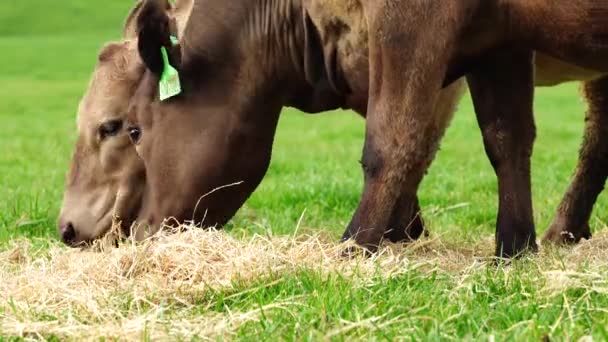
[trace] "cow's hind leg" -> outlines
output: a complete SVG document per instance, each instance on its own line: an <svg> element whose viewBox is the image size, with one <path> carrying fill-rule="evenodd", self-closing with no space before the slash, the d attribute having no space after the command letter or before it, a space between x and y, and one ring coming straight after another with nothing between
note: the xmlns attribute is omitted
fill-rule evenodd
<svg viewBox="0 0 608 342"><path fill-rule="evenodd" d="M390 225L392 215L399 206L406 211L401 213L405 217L413 217L414 203L418 186L437 148L439 140L448 122L440 120L433 115L433 105L437 99L446 71L448 59L460 31L454 19L455 11L441 11L445 8L461 4L430 1L415 1L406 3L389 0L380 0L364 4L369 22L370 87L365 140L362 162L365 178L362 198L342 239L354 239L360 245L372 252L376 250Z"/></svg>
<svg viewBox="0 0 608 342"><path fill-rule="evenodd" d="M533 117L533 96L534 92L532 55L531 51L519 51L501 50L485 58L468 77L469 84L478 120L482 133L486 152L498 178L499 208L496 226L496 255L502 257L514 257L529 248L535 250L536 246L531 195L530 161L535 135L535 127Z"/></svg>
<svg viewBox="0 0 608 342"><path fill-rule="evenodd" d="M599 193L603 190L608 172L608 76L598 80L585 83L584 92L588 102L585 124L585 132L576 171L573 179L557 210L556 214L548 230L544 236L544 240L559 243L576 243L583 238L587 239L591 238L589 223L591 213Z"/></svg>

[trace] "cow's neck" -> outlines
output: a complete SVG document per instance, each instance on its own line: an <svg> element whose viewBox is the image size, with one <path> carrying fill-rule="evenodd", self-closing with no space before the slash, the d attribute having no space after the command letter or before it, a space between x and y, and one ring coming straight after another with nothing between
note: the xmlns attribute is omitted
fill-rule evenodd
<svg viewBox="0 0 608 342"><path fill-rule="evenodd" d="M333 57L337 49L334 45L327 47L322 28L316 26L320 20L318 13L312 13L316 17L311 19L311 14L306 6L319 1L283 0L249 0L249 9L240 33L241 49L247 55L254 51L258 51L255 57L249 56L249 67L253 70L248 74L259 74L265 79L261 83L278 86L271 91L278 93L283 91L285 96L283 105L292 106L307 112L320 112L347 106L345 102L345 93L349 90L342 76L337 57ZM334 35L331 39L337 39Z"/></svg>
<svg viewBox="0 0 608 342"><path fill-rule="evenodd" d="M194 1L191 18L185 30L182 42L184 63L192 67L184 72L195 79L199 73L204 77L215 79L215 75L210 75L208 70L201 70L200 66L206 65L205 60L212 60L215 66L225 65L232 80L236 77L241 84L252 85L263 85L264 89L249 89L238 93L273 93L272 99L280 99L281 105L293 106L308 112L319 112L353 105L344 103L352 84L365 108L367 89L367 42L361 33L366 33L360 10L355 10L341 11L342 16L336 21L344 23L345 32L351 33L345 46L349 53L338 51L338 41L342 37L326 30L326 25L333 22L324 2L320 0L247 0L228 2L224 0ZM355 77L358 83L350 82L348 86L343 74L352 74L351 70L360 70L362 74ZM315 75L306 65L307 57L309 66L321 69ZM343 0L345 6L354 0ZM309 16L308 27L304 19ZM334 6L342 1L333 1ZM344 73L342 64L347 65Z"/></svg>
<svg viewBox="0 0 608 342"><path fill-rule="evenodd" d="M302 74L300 55L294 52L300 48L303 35L301 27L302 9L300 0L248 0L250 9L246 15L244 24L241 29L241 48L245 54L257 51L254 61L257 65L258 70L265 72L267 76L282 79L289 75Z"/></svg>
<svg viewBox="0 0 608 342"><path fill-rule="evenodd" d="M352 107L364 113L367 101L368 73L367 44L367 27L362 8L357 0L340 0L328 2L324 0L249 0L250 7L241 35L245 43L241 51L259 51L263 53L251 59L256 70L265 72L264 77L280 84L282 89L288 92L285 104L296 107L307 112L319 112L339 108Z"/></svg>

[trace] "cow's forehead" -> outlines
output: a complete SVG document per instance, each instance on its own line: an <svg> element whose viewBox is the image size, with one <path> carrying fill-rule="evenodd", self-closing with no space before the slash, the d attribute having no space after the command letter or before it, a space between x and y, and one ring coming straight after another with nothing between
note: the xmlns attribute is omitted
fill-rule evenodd
<svg viewBox="0 0 608 342"><path fill-rule="evenodd" d="M97 67L85 93L78 106L77 123L77 127L81 132L92 126L96 126L107 118L114 116L123 111L117 111L121 106L126 107L128 103L130 94L127 90L132 86L127 77L119 77L112 72L121 72L103 67Z"/></svg>

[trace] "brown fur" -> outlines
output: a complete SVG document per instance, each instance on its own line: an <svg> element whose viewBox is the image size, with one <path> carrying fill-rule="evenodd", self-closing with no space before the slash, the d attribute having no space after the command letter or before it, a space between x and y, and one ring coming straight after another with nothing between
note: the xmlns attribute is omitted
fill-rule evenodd
<svg viewBox="0 0 608 342"><path fill-rule="evenodd" d="M356 94L366 93L368 88L367 69L368 60L367 55L368 36L367 24L360 1L354 0L332 0L328 1L318 0L305 0L303 4L319 32L321 40L324 44L324 54L329 56L334 48L337 57L337 64L343 69L352 92ZM366 112L363 107L359 112Z"/></svg>
<svg viewBox="0 0 608 342"><path fill-rule="evenodd" d="M519 101L529 96L531 77L525 77L502 84L511 74L493 79L492 71L499 68L485 52L499 48L513 37L503 36L506 31L515 36L525 28L537 32L529 13L538 13L538 3L533 3L524 9L520 1L486 2L484 6L454 3L414 3L405 11L398 2L386 1L373 4L351 0L314 1L306 0L302 5L318 31L326 76L333 87L329 90L301 82L307 79L297 62L301 47L301 29L293 14L300 4L276 1L273 5L292 29L288 34L272 31L272 22L278 18L266 19L270 25L262 28L254 25L245 37L271 37L261 55L243 61L229 70L241 70L236 86L228 90L212 85L201 86L201 80L185 78L186 85L204 88L202 99L184 98L183 104L168 105L175 114L158 122L148 115L133 117L144 126L145 137L138 147L152 175L152 202L145 204L141 216L155 226L167 215L198 220L191 204L209 184L220 184L247 169L253 174L244 187L227 191L219 197L222 208L216 208L209 199L196 202L207 210L205 225L225 222L256 186L267 166L271 144L265 136L273 133L276 116L240 118L232 128L219 120L215 125L226 127L227 138L235 128L242 132L230 138L249 143L252 153L238 152L252 158L246 163L235 161L234 165L214 165L215 169L226 171L223 176L202 177L207 183L197 181L191 165L210 165L204 146L184 137L199 134L191 128L213 126L214 119L207 114L223 109L217 99L234 92L241 97L229 102L240 112L252 103L243 102L253 92L259 96L271 91L278 102L263 103L267 111L273 112L283 104L291 104L308 111L318 111L340 106L352 107L365 115L369 90L370 100L367 139L363 160L366 177L364 196L344 238L353 237L362 244L373 250L385 233L390 240L404 238L403 233L394 234L418 219L416 230L423 225L417 214L416 187L431 161L451 116L460 91L458 86L444 92L448 98L437 97L432 91L441 81L440 75L466 71L471 73L470 80L475 79L474 64L492 66L484 72L479 71L476 83L485 84L495 92L520 82L522 93L511 100L476 86L476 105L488 152L499 176L501 196L497 241L499 255L512 255L529 245L533 246L534 233L529 196L529 156L533 139L523 139L523 145L508 135L532 124L521 118L491 114L499 107L513 103L519 106L501 112L531 115L530 101ZM212 19L197 21L184 36L186 62L182 69L193 75L200 73L200 65L215 63L213 56L223 56L223 63L230 64L231 54L223 54L232 38L229 34L212 45L221 25ZM588 69L594 62L584 61L582 69L539 53L536 63L537 84L550 84L575 79L590 79L602 74ZM540 30L539 36L525 37L520 41L571 61L579 61L562 52L572 39L565 39L562 46L553 46ZM209 1L196 11L197 20L202 13L225 19L237 28L248 26L237 24L243 17L226 12ZM204 157L188 154L190 161L179 160L175 152L183 149L160 144L159 135L169 140L168 127L185 148L196 151ZM268 81L277 60L285 62L273 72L283 75L291 74L291 78L278 78L279 84L291 84L291 89L258 86ZM198 122L188 121L189 129L180 128L179 112L190 111L195 104L198 108ZM141 98L155 94L154 77L147 75L138 92ZM139 112L148 113L158 107L139 100L134 107ZM214 73L220 86L230 81L230 73L220 71ZM268 126L255 132L245 128L244 121ZM530 73L521 67L527 62L508 68L515 75ZM513 175L501 164L516 162L512 167L523 175ZM436 103L446 103L446 110L432 109ZM505 131L502 122L513 121L512 129ZM577 185L581 195L595 191ZM493 120L500 125L488 130L484 127ZM418 116L395 115L405 109ZM220 150L224 148L211 140L209 144ZM271 39L283 38L284 47ZM267 73L259 73L261 60ZM157 160L163 160L163 168L157 167ZM222 150L231 155L232 146ZM181 174L176 180L170 176L177 172ZM202 64L193 63L202 58L207 60ZM340 77L344 78L345 87L341 87ZM507 12L520 14L508 17ZM449 19L441 13L450 13Z"/></svg>
<svg viewBox="0 0 608 342"><path fill-rule="evenodd" d="M499 212L497 226L497 255L513 256L527 248L535 246L529 183L529 159L534 129L531 113L532 82L531 53L524 54L525 50L535 49L586 69L593 69L599 73L608 71L605 18L591 16L592 6L608 6L595 1L576 1L563 6L556 6L546 1L521 1L445 3L441 4L410 2L406 10L392 1L384 1L369 7L376 13L372 17L377 18L377 27L370 23L370 32L383 32L378 39L370 44L370 64L372 72L380 70L378 78L372 77L370 93L380 103L369 109L378 115L379 127L373 136L391 137L404 136L403 144L396 148L386 138L379 142L370 139L369 152L375 154L373 160L407 161L411 170L397 165L382 166L387 169L377 181L378 185L363 196L359 210L364 212L351 223L351 232L356 232L359 226L382 226L384 213L377 210L393 202L397 196L384 188L395 189L400 183L406 189L415 189L425 168L422 156L427 154L438 135L423 135L426 140L407 134L411 121L394 121L394 116L409 118L420 126L419 131L430 126L426 104L394 101L403 98L416 99L425 98L431 91L428 87L441 82L441 76L433 73L436 69L448 64L447 75L461 68L470 73L469 80L482 85L472 91L478 114L492 127L489 136L497 139L486 139L486 148L499 177ZM494 58L522 48L521 56L505 65L495 63ZM391 37L410 38L410 46L400 49L384 38L387 31ZM414 73L424 74L427 79L417 84L411 81L408 71L401 75L395 73L399 66ZM360 239L375 245L379 235L375 232ZM520 91L519 96L510 101L507 92ZM416 51L424 54L419 61L416 57ZM378 46L378 54L374 53L374 43ZM524 139L516 138L522 131ZM376 125L368 121L368 127ZM374 181L367 183L374 187Z"/></svg>
<svg viewBox="0 0 608 342"><path fill-rule="evenodd" d="M125 220L133 220L133 205L140 201L143 177L143 165L132 146L123 123L128 103L143 72L143 66L136 53L136 44L127 41L122 43L112 43L101 49L99 61L87 91L80 104L78 114L78 137L67 180L63 203L58 224L60 233L66 243L77 245L103 235L111 226L113 213ZM117 130L106 136L102 136L103 127L113 122L118 122ZM135 202L118 205L120 197L128 194Z"/></svg>
<svg viewBox="0 0 608 342"><path fill-rule="evenodd" d="M337 97L345 98L342 105L367 113L366 141L363 156L365 183L362 199L344 236L374 251L385 234L397 222L401 225L415 216L417 187L430 163L451 116L440 116L433 109L439 98L438 90L446 79L468 74L487 150L499 178L499 216L497 224L497 255L510 256L535 245L529 177L529 158L534 138L534 126L531 109L534 74L532 50L577 66L575 74L591 70L599 75L608 71L603 22L589 14L593 0L578 0L563 6L552 6L548 0L436 1L413 0L351 1L251 1L232 6L211 0L196 4L186 29L182 53L184 63L179 65L187 92L163 104L156 99L158 76L148 72L135 98L133 120L142 124L144 134L137 148L145 161L153 197L144 207L142 219L158 227L161 217L175 216L179 221L192 218L207 225L222 224L233 214L258 184L268 164L279 108L292 104L308 110L323 108L317 92L325 83ZM147 14L139 17L141 45L155 52L166 39L166 32L158 31L163 1L149 0ZM235 180L244 180L245 184L197 201L207 191ZM302 61L320 61L323 65L321 79L317 79L315 64L298 65ZM204 217L192 210L195 202L208 210ZM572 75L546 79L548 83L571 79ZM315 106L307 105L297 98L315 99ZM229 45L233 41L256 42L237 46ZM304 26L296 14L300 9L304 12ZM244 46L258 52L249 54L239 50ZM310 29L306 18L310 18L315 29ZM513 53L513 61L501 57ZM231 24L226 27L217 17ZM361 65L369 65L368 74ZM308 37L303 47L302 36ZM517 138L524 131L524 139Z"/></svg>
<svg viewBox="0 0 608 342"><path fill-rule="evenodd" d="M367 65L367 26L361 5L356 1L337 0L331 1L317 1L311 0L303 2L320 32L323 41L337 40L336 47L339 62L347 76L348 82L361 92L367 91L368 83L367 74L363 78L359 70L365 70L360 65ZM589 127L586 131L585 139L578 171L569 190L569 194L565 195L557 215L547 234L546 239L558 242L567 241L573 237L576 242L582 237L590 237L588 221L592 206L599 192L598 187L603 185L603 180L589 181L589 177L583 177L581 170L588 170L595 160L592 156L601 156L606 154L602 151L596 151L595 147L585 148L585 146L598 146L602 140L598 136L599 132ZM550 86L574 80L591 81L602 77L603 73L568 63L542 53L537 53L534 60L535 74L534 83L538 86ZM586 96L593 108L591 112L606 113L608 109L589 88L594 89L598 87L587 87ZM332 35L332 29L339 25L335 23L340 23L345 31L337 38ZM349 104L356 105L357 103L367 105L367 98L364 102L350 99ZM448 118L439 118L437 122L448 122ZM503 212L517 204L512 204L501 211ZM527 215L530 222L532 214L530 210ZM436 127L437 131L441 131L441 127ZM419 212L418 208L412 212ZM505 65L494 68L503 68ZM482 40L489 39L485 36Z"/></svg>
<svg viewBox="0 0 608 342"><path fill-rule="evenodd" d="M608 131L608 77L585 83L584 92L589 104L585 122L585 132L576 171L573 179L559 206L556 214L544 238L549 241L556 242L577 242L583 238L589 239L591 235L589 220L593 206L599 193L603 190L608 172L608 142L606 138Z"/></svg>
<svg viewBox="0 0 608 342"><path fill-rule="evenodd" d="M144 166L130 141L126 121L128 105L144 72L144 66L137 53L137 41L127 39L136 37L133 20L141 8L141 1L134 9L125 23L125 41L107 44L100 51L97 64L86 92L80 102L77 120L78 136L66 182L63 203L58 222L58 231L67 244L76 245L98 238L107 232L111 227L113 216L118 218L127 226L134 220L142 201L145 182ZM176 17L181 29L193 2L189 0L182 0L168 14ZM113 122L121 123L117 131L103 138L100 133L104 126Z"/></svg>

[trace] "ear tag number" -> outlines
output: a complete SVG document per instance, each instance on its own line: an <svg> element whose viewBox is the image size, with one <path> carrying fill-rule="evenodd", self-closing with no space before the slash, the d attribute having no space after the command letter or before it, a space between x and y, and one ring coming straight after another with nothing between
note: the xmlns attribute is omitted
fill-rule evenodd
<svg viewBox="0 0 608 342"><path fill-rule="evenodd" d="M163 60L163 71L160 78L159 86L160 100L164 101L181 93L181 86L178 71L174 67L170 65L167 51L165 47L161 47L161 52Z"/></svg>

